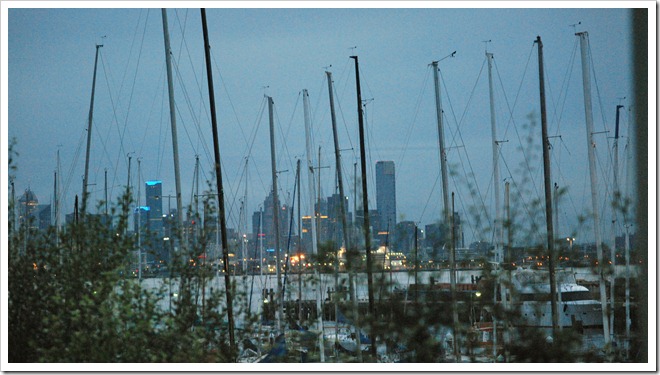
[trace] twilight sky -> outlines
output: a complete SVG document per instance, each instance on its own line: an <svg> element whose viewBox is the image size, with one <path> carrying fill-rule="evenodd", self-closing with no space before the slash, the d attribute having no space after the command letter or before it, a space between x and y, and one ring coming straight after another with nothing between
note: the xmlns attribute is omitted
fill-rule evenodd
<svg viewBox="0 0 660 375"><path fill-rule="evenodd" d="M543 199L540 114L536 36L542 36L553 180L568 192L560 199L558 236L575 236L578 242L593 240L592 220L579 224L578 217L592 212L579 44L575 32L588 31L594 125L596 136L598 190L603 228L609 230L611 221L612 155L616 106L622 104L619 146L619 181L624 192L628 164L625 153L633 117L631 30L629 8L634 3L586 2L527 3L453 3L431 2L399 3L325 3L328 9L317 8L317 3L206 3L214 75L220 146L230 227L237 227L240 202L246 190L245 161L248 157L247 212L257 211L271 188L269 130L265 94L274 97L277 168L283 170L278 181L281 200L292 200L296 158L305 159L302 89L309 89L315 166L321 152L321 184L324 198L335 192L335 164L325 69L333 72L336 112L346 191L353 211L353 166L357 161L360 174L354 62L349 55L358 55L365 112L371 208L375 209L375 163L379 160L395 161L398 220L413 220L423 225L438 221L442 207L437 128L431 62L457 52L439 63L447 154L450 172L449 191L456 193L456 209L462 216L466 241L493 239L486 220L493 217L492 145L486 50L494 54L493 80L497 132L500 143L501 195L505 179L512 184L511 196L522 223L534 209L530 202ZM92 203L104 198L104 170L108 170L108 186L113 202L127 183L128 154L132 155L131 185L153 179L163 180L163 195L175 193L161 8L107 8L118 6L164 6L160 3L71 3L95 8L51 9L31 8L29 3L11 3L3 47L8 69L8 97L3 99L9 138L16 138L18 155L15 184L18 197L29 186L43 203L51 203L59 149L63 212L72 213L75 194L81 194L95 45L101 43L95 99L89 187ZM212 177L213 150L200 13L199 8L174 8L167 10L173 55L183 206L191 203L195 155L199 155L203 181ZM302 214L309 214L307 173L302 169ZM310 9L247 9L275 5L279 7L304 6ZM414 8L377 9L373 6Z"/></svg>

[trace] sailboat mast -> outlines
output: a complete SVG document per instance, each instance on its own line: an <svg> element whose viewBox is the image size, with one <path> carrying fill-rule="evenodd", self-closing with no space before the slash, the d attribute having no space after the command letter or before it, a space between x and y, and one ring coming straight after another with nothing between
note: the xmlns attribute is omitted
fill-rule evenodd
<svg viewBox="0 0 660 375"><path fill-rule="evenodd" d="M137 186L138 184L137 198L137 203L138 221L137 225L138 231L137 235L138 235L137 251L138 265L138 279L140 282L142 277L141 252L141 238L142 228L141 223L142 209L140 206L141 201L140 197L141 193L141 179L140 181L141 173L141 158L137 158L138 166L138 179Z"/></svg>
<svg viewBox="0 0 660 375"><path fill-rule="evenodd" d="M556 288L554 262L554 237L552 215L552 193L551 186L549 145L547 127L547 121L545 97L543 56L543 45L540 36L537 36L536 42L538 46L539 81L541 116L542 136L542 145L544 172L545 205L546 211L546 219L549 274L551 304L552 326L553 337L557 338L558 322L558 318Z"/></svg>
<svg viewBox="0 0 660 375"><path fill-rule="evenodd" d="M615 135L613 143L613 192L611 232L612 239L611 248L611 260L613 268L616 269L616 236L617 212L618 202L620 198L620 194L618 180L618 162L619 154L618 149L619 127L619 110L624 107L621 105L617 105L616 110ZM615 304L615 287L616 273L613 273L610 288L610 330L614 336L614 324L615 316L614 312Z"/></svg>
<svg viewBox="0 0 660 375"><path fill-rule="evenodd" d="M176 112L175 108L172 69L170 41L167 16L167 11L164 7L162 10L162 17L166 63L169 102L171 129L172 135L173 155L175 179L175 186L176 194L178 234L183 234L183 211L181 190L179 165L178 144L176 121ZM185 245L185 239L181 237L180 239L182 246Z"/></svg>
<svg viewBox="0 0 660 375"><path fill-rule="evenodd" d="M446 160L446 153L444 141L444 136L441 98L440 95L440 88L438 74L438 61L433 61L432 64L434 75L435 99L439 146L440 154L443 200L443 215L445 223L450 229L449 253L450 269L450 290L452 301L452 324L453 346L453 351L456 361L459 362L460 358L458 348L458 315L456 305L456 273L455 248L453 238L452 215L450 215L448 196L448 182Z"/></svg>
<svg viewBox="0 0 660 375"><path fill-rule="evenodd" d="M432 62L434 74L435 94L436 110L436 114L438 130L439 144L441 161L441 168L443 203L443 217L447 226L450 222L448 189L447 185L448 181L447 174L446 157L446 153L444 141L444 136L441 97L438 74L438 61Z"/></svg>
<svg viewBox="0 0 660 375"><path fill-rule="evenodd" d="M84 217L86 209L87 192L87 188L89 183L88 178L91 141L92 128L93 118L94 98L96 81L97 65L98 60L99 48L104 46L96 44L96 48L92 88L89 113L88 118L87 139L86 152L85 167L83 183L82 198L81 216Z"/></svg>
<svg viewBox="0 0 660 375"><path fill-rule="evenodd" d="M362 192L363 212L363 230L365 238L366 267L367 271L368 289L369 316L373 319L375 316L375 310L373 285L371 250L370 221L368 202L368 195L366 159L364 125L361 92L359 74L359 69L358 56L350 56L355 62L357 101L359 132ZM372 343L370 347L373 360L375 360L377 355L376 346L376 336L374 330L374 324L372 323L371 335Z"/></svg>
<svg viewBox="0 0 660 375"><path fill-rule="evenodd" d="M53 205L52 214L53 218L52 218L55 225L56 232L56 234L58 230L57 225L57 195L57 170L55 170L54 173L53 195ZM56 242L57 240L57 235L56 237Z"/></svg>
<svg viewBox="0 0 660 375"><path fill-rule="evenodd" d="M248 230L247 225L248 219L247 212L248 182L248 169L249 157L246 157L245 166L245 187L243 200L244 214L243 221L244 219L243 225L244 235L241 240L243 245L243 271L246 276L247 274L247 265L248 249L247 236Z"/></svg>
<svg viewBox="0 0 660 375"><path fill-rule="evenodd" d="M199 157L197 154L195 157L195 168L194 172L195 178L195 197L194 195L195 212L196 220L200 223L201 217L199 213ZM199 244L199 237L200 227L199 223L198 224L194 226L194 234L195 238L193 242L195 244Z"/></svg>
<svg viewBox="0 0 660 375"><path fill-rule="evenodd" d="M349 230L346 215L346 207L344 203L345 197L343 182L341 160L338 137L334 104L334 96L332 86L332 73L327 71L326 72L328 84L329 98L335 153L335 157L338 185L340 197L340 212L344 245L347 263L347 268L349 276L349 292L354 316L358 315L358 307L355 286L354 287L355 277L355 271L353 262L356 258L350 245L349 240ZM356 334L357 348L361 348L360 335ZM358 362L362 361L361 355L361 350L357 350L358 358ZM339 262L339 256L336 261ZM357 327L359 333L359 324Z"/></svg>
<svg viewBox="0 0 660 375"><path fill-rule="evenodd" d="M625 316L626 348L629 348L631 323L630 316L630 252L629 231L630 225L628 222L627 210L625 210L623 220L624 222L625 234L624 244L625 258ZM625 190L626 192L625 197L627 202L629 189L630 173L630 138L628 137L625 150L626 152L626 177Z"/></svg>
<svg viewBox="0 0 660 375"><path fill-rule="evenodd" d="M60 223L59 219L60 215L60 203L58 187L58 176L60 176L60 153L58 148L57 153L56 164L56 174L54 192L54 219L56 234L56 243L59 243L59 237ZM12 187L13 190L13 184ZM106 200L107 202L107 197Z"/></svg>
<svg viewBox="0 0 660 375"><path fill-rule="evenodd" d="M308 184L311 208L314 209L314 183L312 155L312 150L310 126L309 100L307 90L303 89L302 93L303 97L303 105L306 145L306 151L308 175ZM312 216L311 223L311 230L312 248L313 254L318 255L318 250L316 218ZM322 309L320 297L320 287L319 287L316 294L317 316L319 328L323 332ZM325 356L323 342L323 333L319 337L320 361L325 363ZM314 273L316 278L320 283L320 277L318 267L314 267Z"/></svg>
<svg viewBox="0 0 660 375"><path fill-rule="evenodd" d="M495 107L493 87L492 68L493 54L487 52L486 55L488 62L488 72L489 88L490 108L492 143L493 172L495 211L495 218L494 222L495 232L495 262L500 263L503 261L502 250L503 235L502 230L502 219L500 205L500 173L498 164L499 146L497 139L496 124Z"/></svg>
<svg viewBox="0 0 660 375"><path fill-rule="evenodd" d="M104 171L104 185L105 205L105 212L106 220L108 220L108 208L109 204L108 199L108 195L107 176L107 167Z"/></svg>
<svg viewBox="0 0 660 375"><path fill-rule="evenodd" d="M303 261L301 249L302 243L302 227L301 204L301 184L300 173L301 161L299 158L297 161L297 188L298 192L297 201L298 227L298 252L299 271L298 280L298 305L299 317L298 315L299 324L302 325L303 316L302 303L302 283Z"/></svg>
<svg viewBox="0 0 660 375"><path fill-rule="evenodd" d="M215 171L218 197L218 216L220 223L221 237L223 252L223 266L227 313L229 329L230 350L231 350L230 358L233 359L237 349L235 344L233 308L231 281L229 271L229 245L227 237L227 227L225 213L224 193L219 148L217 121L211 64L210 50L210 46L207 27L206 13L203 7L201 13L205 51L205 59L207 71L207 80L208 86L214 148Z"/></svg>
<svg viewBox="0 0 660 375"><path fill-rule="evenodd" d="M604 270L603 255L601 243L600 220L598 202L596 170L594 150L595 144L593 137L594 133L592 112L591 91L589 63L587 57L588 32L575 33L580 39L584 101L587 136L587 141L590 177L591 186L592 208L594 221L593 225L596 244L598 266L600 299L602 310L604 340L606 345L610 343L609 321L607 311L607 302L606 287L604 277Z"/></svg>
<svg viewBox="0 0 660 375"><path fill-rule="evenodd" d="M269 121L270 135L271 163L272 184L273 194L273 203L272 207L273 211L274 240L276 259L276 272L277 284L276 301L277 311L276 316L278 332L283 332L282 328L283 308L282 304L283 300L282 292L282 281L280 275L280 266L279 219L279 206L277 182L277 175L275 151L274 125L273 102L272 97L268 96Z"/></svg>

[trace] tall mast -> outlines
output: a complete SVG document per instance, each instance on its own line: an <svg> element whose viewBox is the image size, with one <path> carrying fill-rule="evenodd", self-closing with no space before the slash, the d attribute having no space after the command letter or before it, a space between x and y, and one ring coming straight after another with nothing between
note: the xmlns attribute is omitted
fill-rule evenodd
<svg viewBox="0 0 660 375"><path fill-rule="evenodd" d="M195 154L195 168L194 172L195 178L195 194L194 199L196 220L201 222L201 216L199 213L199 156ZM199 242L199 229L200 225L199 224L194 226L194 234L195 238L193 243L198 244Z"/></svg>
<svg viewBox="0 0 660 375"><path fill-rule="evenodd" d="M349 275L349 292L354 316L357 316L358 310L357 298L355 294L355 271L353 261L356 259L349 241L349 232L346 215L346 207L344 204L345 197L343 182L341 161L334 105L334 98L332 86L332 73L326 70L328 85L330 109L335 153L335 157L338 185L340 197L340 212L344 245L347 262L347 268ZM360 335L356 333L357 348L361 348ZM357 350L358 357L358 361L362 363L362 355L361 350ZM359 324L357 328L359 333ZM336 261L339 262L338 256Z"/></svg>
<svg viewBox="0 0 660 375"><path fill-rule="evenodd" d="M274 239L276 259L276 272L277 284L276 301L277 311L276 316L278 332L283 332L282 327L282 322L283 308L282 304L283 298L281 291L282 291L282 281L280 275L280 263L279 222L279 205L277 183L277 175L275 151L274 125L273 104L272 97L268 96L269 122L270 134L271 163L273 198L273 213Z"/></svg>
<svg viewBox="0 0 660 375"><path fill-rule="evenodd" d="M493 172L495 211L495 218L494 222L495 232L495 262L500 263L503 261L502 250L502 241L503 237L502 228L502 219L500 205L500 176L498 164L498 149L499 143L497 140L496 124L495 107L493 87L492 70L492 66L493 54L487 52L486 55L488 62L489 95L490 101L490 112L491 122L492 144Z"/></svg>
<svg viewBox="0 0 660 375"><path fill-rule="evenodd" d="M243 224L244 236L241 240L243 245L243 271L246 276L247 274L247 262L248 256L247 232L248 234L247 227L248 217L247 211L248 181L248 169L249 157L246 157L245 166L245 188L243 200L244 214L244 222Z"/></svg>
<svg viewBox="0 0 660 375"><path fill-rule="evenodd" d="M558 323L557 300L556 291L554 261L554 237L552 215L552 202L551 177L548 134L547 129L547 121L545 97L544 77L543 56L543 45L540 36L537 36L536 42L538 46L539 79L540 97L542 136L542 142L543 158L546 218L549 273L549 277L551 300L552 330L554 339L557 337Z"/></svg>
<svg viewBox="0 0 660 375"><path fill-rule="evenodd" d="M558 221L559 213L559 186L555 181L554 185L553 196L553 207L554 213L553 218L554 222L553 226L554 234L557 234L559 231L559 219ZM559 328L561 329L561 325Z"/></svg>
<svg viewBox="0 0 660 375"><path fill-rule="evenodd" d="M137 183L138 187L137 196L137 205L138 219L137 217L138 223L137 228L138 228L137 232L138 240L137 248L138 268L138 279L140 282L142 277L141 252L141 232L142 234L141 217L142 209L140 206L141 201L140 197L141 193L141 179L140 181L141 173L141 158L137 158L138 166L138 179Z"/></svg>
<svg viewBox="0 0 660 375"><path fill-rule="evenodd" d="M625 315L626 349L630 348L630 330L631 326L630 313L630 259L629 236L629 229L630 225L628 221L627 209L625 209L623 218L625 231L624 247L625 255ZM625 190L626 192L625 197L625 201L627 201L629 189L630 173L630 137L628 137L625 150L626 152L626 169Z"/></svg>
<svg viewBox="0 0 660 375"><path fill-rule="evenodd" d="M57 227L57 218L56 220L57 212L57 170L55 170L54 173L53 195L53 203L51 212L53 217L52 219L55 224L56 234L58 230ZM56 242L57 240L57 235L56 237Z"/></svg>
<svg viewBox="0 0 660 375"><path fill-rule="evenodd" d="M109 220L107 219L108 213L108 208L109 204L108 199L108 195L107 176L107 169L108 168L104 169L104 186L105 206L105 212L106 220ZM58 152L58 156L59 158L59 154Z"/></svg>
<svg viewBox="0 0 660 375"><path fill-rule="evenodd" d="M176 114L175 107L173 83L170 42L167 17L167 11L164 7L162 10L162 17L164 40L164 44L166 60L169 102L172 138L176 196L177 210L177 234L183 234L183 213L179 166L178 143L176 123ZM180 237L181 244L185 245L185 240Z"/></svg>
<svg viewBox="0 0 660 375"><path fill-rule="evenodd" d="M132 156L130 156L130 151L127 155L128 159L128 164L127 183L126 191L130 196L131 182L131 164ZM129 215L130 209L128 207L129 211L124 214ZM128 230L128 226L127 224L126 231ZM129 202L130 204L130 199Z"/></svg>
<svg viewBox="0 0 660 375"><path fill-rule="evenodd" d="M353 171L354 180L353 189L354 202L353 209L354 207L353 214L354 212L353 219L353 226L357 225L357 162L354 162L353 165L354 166Z"/></svg>
<svg viewBox="0 0 660 375"><path fill-rule="evenodd" d="M453 237L452 218L450 214L448 195L448 182L446 160L446 153L444 140L443 119L443 113L440 92L441 94L438 75L438 61L433 61L432 64L434 75L435 98L436 104L436 112L441 168L443 203L443 214L445 225L451 228L450 238ZM457 341L458 325L458 315L456 305L456 280L455 251L454 242L451 238L450 243L449 259L450 263L450 291L452 299L452 323L453 345L453 351L456 362L460 361Z"/></svg>
<svg viewBox="0 0 660 375"><path fill-rule="evenodd" d="M13 232L17 230L17 220L16 209L15 190L14 179L12 178L10 179L11 189L11 202L10 221L12 225L12 227L11 225L12 230L10 234L13 235Z"/></svg>
<svg viewBox="0 0 660 375"><path fill-rule="evenodd" d="M87 192L87 188L89 183L88 178L89 165L91 142L91 138L93 118L94 99L96 79L97 65L98 60L99 48L104 46L96 44L96 49L93 78L92 89L88 119L87 138L85 168L83 183L82 198L81 216L84 217L86 209Z"/></svg>
<svg viewBox="0 0 660 375"><path fill-rule="evenodd" d="M317 229L320 225L321 207L321 181L320 177L321 173L321 146L319 146L318 153L318 157L317 161L318 165L317 170L318 168L317 182L318 180L317 203L317 210L315 217L316 222L317 220ZM316 230L317 244L320 242L320 230ZM308 98L308 95L303 96Z"/></svg>
<svg viewBox="0 0 660 375"><path fill-rule="evenodd" d="M218 136L217 121L211 64L210 50L210 46L207 27L206 13L203 7L201 13L205 51L205 59L207 71L207 78L212 126L212 131L214 146L214 152L215 170L218 199L218 216L220 223L222 247L223 249L223 266L225 290L229 330L230 350L231 350L230 359L233 359L237 349L235 344L234 329L233 307L231 281L229 271L229 245L227 237L227 228L225 214L224 191L223 186Z"/></svg>
<svg viewBox="0 0 660 375"><path fill-rule="evenodd" d="M602 309L602 313L604 340L606 345L610 343L609 322L607 312L607 298L604 274L603 254L601 244L600 221L598 203L596 170L594 150L595 144L593 137L594 133L592 110L590 78L589 62L587 58L588 36L587 31L574 34L580 37L581 58L582 64L583 92L584 98L588 153L590 176L593 217L594 221L593 225L596 244L598 267L600 300Z"/></svg>
<svg viewBox="0 0 660 375"><path fill-rule="evenodd" d="M447 226L450 222L450 220L448 190L447 186L448 182L446 160L446 153L444 141L443 119L442 115L443 113L441 101L441 93L438 76L438 61L432 62L434 76L435 90L436 112L439 142L441 160L441 168L443 203L443 217Z"/></svg>
<svg viewBox="0 0 660 375"><path fill-rule="evenodd" d="M60 154L58 148L57 152L57 156L56 163L57 161L56 170L55 184L54 191L54 219L56 234L56 243L59 243L59 228L60 230L59 220L60 212L58 184L57 185L58 179L58 174L60 170ZM13 183L12 188L13 190ZM106 200L107 202L107 197Z"/></svg>
<svg viewBox="0 0 660 375"><path fill-rule="evenodd" d="M368 286L369 317L373 319L375 315L372 269L371 248L370 223L368 201L366 157L365 142L364 125L361 92L359 74L358 56L350 56L355 63L357 101L360 147L361 174L363 211L363 230L365 238L366 263ZM371 335L372 345L370 345L372 358L375 362L377 356L376 345L376 336L373 328L375 327L372 320L371 327ZM361 350L358 346L357 351Z"/></svg>
<svg viewBox="0 0 660 375"><path fill-rule="evenodd" d="M302 276L303 264L301 248L302 244L302 227L301 204L301 186L300 171L301 161L299 158L297 161L297 189L299 193L297 197L298 226L298 255L299 269L298 284L299 288L298 293L298 301L299 317L298 315L299 324L302 325L303 316L302 303Z"/></svg>
<svg viewBox="0 0 660 375"><path fill-rule="evenodd" d="M612 238L611 249L611 260L613 268L616 270L616 235L617 213L618 202L620 202L620 194L618 180L618 162L619 154L618 149L619 127L619 110L624 107L621 105L617 105L616 110L615 136L613 143L613 192L611 234ZM613 337L614 333L614 323L615 317L614 313L615 303L615 285L616 273L613 273L610 288L610 329Z"/></svg>
<svg viewBox="0 0 660 375"><path fill-rule="evenodd" d="M308 175L308 183L310 202L312 209L314 208L314 184L312 152L310 125L309 101L307 89L303 89L304 125L305 125L306 151ZM311 226L312 248L313 254L318 255L317 231L316 220L314 216L311 220ZM323 331L322 312L320 297L320 285L316 294L317 316L318 323L320 331ZM319 337L320 361L325 363L325 356L323 342L323 333ZM316 278L320 283L320 277L318 267L314 267L314 273Z"/></svg>

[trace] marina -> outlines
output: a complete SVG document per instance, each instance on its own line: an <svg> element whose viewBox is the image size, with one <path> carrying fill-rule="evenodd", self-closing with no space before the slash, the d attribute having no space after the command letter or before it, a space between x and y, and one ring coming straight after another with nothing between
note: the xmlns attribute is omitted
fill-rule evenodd
<svg viewBox="0 0 660 375"><path fill-rule="evenodd" d="M12 9L10 55L11 83L8 207L9 357L13 363L59 362L291 364L642 363L648 359L649 254L644 200L639 198L640 164L633 159L644 145L633 141L647 110L632 93L629 55L637 35L622 37L635 11L623 9L480 9L422 8L417 4L408 9L232 9L179 8L43 10ZM102 21L116 36L99 36L85 53L54 43L85 64L85 79L59 72L86 90L46 90L67 85L49 73L32 88L22 72L40 75L26 46L50 38L42 22L72 45L81 44L61 25L95 25ZM46 120L28 120L56 98L61 101ZM52 181L43 170L47 151L56 155ZM25 92L51 92L32 106L26 106ZM89 97L84 124L72 122L84 109L73 102ZM49 66L65 57L42 46ZM64 137L56 147L40 139ZM81 172L82 189L70 188ZM45 136L30 128L38 122ZM477 28L493 35L474 36ZM485 20L511 23L505 28Z"/></svg>

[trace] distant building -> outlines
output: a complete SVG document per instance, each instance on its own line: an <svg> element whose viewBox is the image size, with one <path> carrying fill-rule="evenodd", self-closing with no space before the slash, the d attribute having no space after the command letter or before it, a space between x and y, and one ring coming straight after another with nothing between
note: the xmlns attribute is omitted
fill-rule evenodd
<svg viewBox="0 0 660 375"><path fill-rule="evenodd" d="M413 254L415 247L415 230L416 226L414 221L403 221L396 224L395 239L393 246L394 250L402 253L407 256ZM417 246L420 250L423 246L423 232L421 228L417 228Z"/></svg>
<svg viewBox="0 0 660 375"><path fill-rule="evenodd" d="M46 231L51 224L51 204L41 205L39 204L37 196L28 187L19 200L18 211L19 225L24 224L29 224L31 229Z"/></svg>
<svg viewBox="0 0 660 375"><path fill-rule="evenodd" d="M377 230L374 223L380 223L380 218L377 210L369 210L369 216L370 226L371 244L372 250L377 248L380 246L380 242ZM355 245L362 248L365 246L365 240L363 231L364 219L364 212L362 209L358 209L356 216L355 241ZM383 236L382 244L384 245L385 240L385 236Z"/></svg>
<svg viewBox="0 0 660 375"><path fill-rule="evenodd" d="M290 210L288 206L279 202L273 205L274 197L272 190L263 202L263 212L261 215L258 211L253 213L252 222L253 227L252 229L253 233L261 233L264 242L264 247L269 248L274 248L275 244L274 211L279 214L279 238L280 248L283 249L286 247L286 239L289 233ZM261 216L261 232L259 230L259 222ZM291 235L297 235L296 233L292 232Z"/></svg>
<svg viewBox="0 0 660 375"><path fill-rule="evenodd" d="M149 181L146 181L145 185L146 201L146 207L149 207L149 229L152 234L162 240L163 236L163 225L162 192L162 182L159 180L153 180Z"/></svg>
<svg viewBox="0 0 660 375"><path fill-rule="evenodd" d="M449 230L449 226L444 223L433 223L425 226L425 247L427 248L432 259L441 260L447 260L449 257L449 251L451 243L451 231ZM465 247L461 221L460 216L457 212L454 212L454 244L457 249Z"/></svg>
<svg viewBox="0 0 660 375"><path fill-rule="evenodd" d="M378 161L376 164L376 193L377 209L379 217L379 222L373 224L380 236L384 235L387 236L388 232L393 232L396 225L396 195L395 172L395 166L393 161ZM388 242L392 242L393 238L390 234Z"/></svg>

